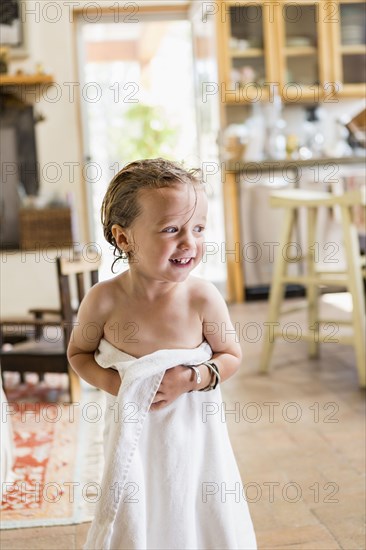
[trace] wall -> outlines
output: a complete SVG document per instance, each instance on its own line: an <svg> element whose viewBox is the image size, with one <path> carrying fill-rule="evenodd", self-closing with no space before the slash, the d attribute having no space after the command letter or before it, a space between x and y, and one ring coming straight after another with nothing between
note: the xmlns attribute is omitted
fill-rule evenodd
<svg viewBox="0 0 366 550"><path fill-rule="evenodd" d="M0 281L1 301L1 314L7 316L24 316L30 308L37 307L58 308L59 306L57 283L56 264L52 259L51 251L45 252L41 255L36 252L27 251L22 253L8 252L1 253L1 277Z"/></svg>

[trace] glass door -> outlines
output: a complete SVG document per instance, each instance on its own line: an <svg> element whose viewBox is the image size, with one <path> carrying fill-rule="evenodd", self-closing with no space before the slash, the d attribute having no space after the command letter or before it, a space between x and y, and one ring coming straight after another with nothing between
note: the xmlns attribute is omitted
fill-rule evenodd
<svg viewBox="0 0 366 550"><path fill-rule="evenodd" d="M199 165L202 170L209 200L209 208L207 224L205 234L207 246L205 258L197 269L197 275L207 278L211 272L211 278L222 293L226 297L227 266L222 254L225 241L224 208L224 199L218 141L220 130L220 107L219 94L213 93L213 85L218 83L216 20L209 10L205 11L205 2L195 2L190 6L190 17L192 28L194 77L195 81L195 93L198 134L198 141Z"/></svg>
<svg viewBox="0 0 366 550"><path fill-rule="evenodd" d="M226 2L225 17L221 17L221 22L226 28L224 35L226 39L226 49L228 56L226 71L226 90L225 99L227 103L264 100L268 98L268 89L265 84L273 81L273 75L274 63L271 62L274 50L271 38L272 34L271 27L274 22L274 14L269 2L262 3L244 2Z"/></svg>
<svg viewBox="0 0 366 550"><path fill-rule="evenodd" d="M321 98L329 83L328 75L329 63L326 59L326 18L323 6L316 2L305 2L301 3L287 2L282 2L277 6L278 16L279 74L281 82L282 99L286 102L309 100L317 101Z"/></svg>
<svg viewBox="0 0 366 550"><path fill-rule="evenodd" d="M333 25L333 45L336 57L334 61L335 72L334 77L339 84L339 95L350 97L362 97L366 91L365 80L366 82L366 6L364 0L359 0L347 1L343 0L339 2L337 16Z"/></svg>
<svg viewBox="0 0 366 550"><path fill-rule="evenodd" d="M81 85L81 103L85 160L84 173L88 205L91 237L102 251L101 279L111 278L112 247L105 241L100 221L100 209L103 196L111 179L126 163L139 158L152 158L160 156L185 163L188 168L196 166L198 140L194 96L191 25L186 13L166 13L144 14L140 9L137 22L115 22L107 16L95 23L79 22L78 29L79 74ZM121 259L118 266L122 272L128 268L128 263Z"/></svg>

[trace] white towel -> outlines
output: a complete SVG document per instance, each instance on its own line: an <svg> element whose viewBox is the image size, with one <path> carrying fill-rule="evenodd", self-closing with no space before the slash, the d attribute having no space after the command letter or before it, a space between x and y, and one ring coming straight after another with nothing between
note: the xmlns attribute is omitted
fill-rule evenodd
<svg viewBox="0 0 366 550"><path fill-rule="evenodd" d="M95 517L90 528L84 550L148 550L215 550L250 550L258 548L247 504L243 495L243 485L230 442L225 422L221 415L222 400L220 386L209 392L187 392L163 409L148 411L166 370L178 365L196 365L212 358L212 349L205 340L195 349L163 349L137 359L117 349L103 338L95 355L97 363L104 368L114 367L119 371L122 381L117 398L107 394L105 421L105 463L101 489L101 497L97 505Z"/></svg>

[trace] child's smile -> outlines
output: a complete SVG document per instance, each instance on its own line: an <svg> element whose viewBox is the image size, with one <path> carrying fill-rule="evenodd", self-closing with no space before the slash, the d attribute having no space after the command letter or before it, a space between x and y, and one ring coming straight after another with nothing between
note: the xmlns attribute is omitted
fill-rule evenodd
<svg viewBox="0 0 366 550"><path fill-rule="evenodd" d="M169 260L174 266L182 268L183 267L187 267L192 264L194 258L190 257L191 258L187 258L171 259Z"/></svg>

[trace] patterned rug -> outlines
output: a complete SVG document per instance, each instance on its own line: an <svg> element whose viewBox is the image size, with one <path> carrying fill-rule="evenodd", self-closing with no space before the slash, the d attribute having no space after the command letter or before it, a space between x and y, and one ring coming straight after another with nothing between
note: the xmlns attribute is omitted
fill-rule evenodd
<svg viewBox="0 0 366 550"><path fill-rule="evenodd" d="M74 524L91 520L99 493L101 473L103 468L102 447L102 420L104 401L102 392L83 384L82 398L80 403L67 404L67 380L65 375L48 375L45 382L37 383L28 378L26 384L12 384L12 379L6 380L5 391L8 402L5 410L3 405L3 422L10 418L15 446L15 458L11 480L4 487L3 500L1 506L1 525L3 529L26 527Z"/></svg>

